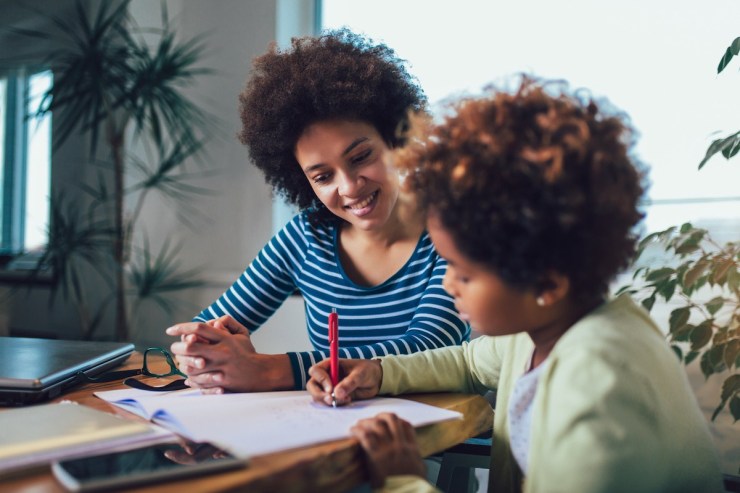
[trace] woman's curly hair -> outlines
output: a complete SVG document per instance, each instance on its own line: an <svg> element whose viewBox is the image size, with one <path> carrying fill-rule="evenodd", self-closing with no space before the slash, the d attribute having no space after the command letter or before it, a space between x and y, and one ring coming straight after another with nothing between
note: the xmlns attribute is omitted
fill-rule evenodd
<svg viewBox="0 0 740 493"><path fill-rule="evenodd" d="M634 227L644 215L638 210L638 202L644 192L642 167L631 155L634 132L622 116L606 114L594 101L568 95L564 87L538 81L525 77L515 94L491 91L483 97L462 100L453 105L453 114L397 154L396 163L408 173L406 183L422 212L435 211L461 252L470 258L487 266L512 287L541 290L548 271L555 271L569 278L574 297L583 299L605 294L613 277L629 263L635 248L636 234Z"/></svg>
<svg viewBox="0 0 740 493"><path fill-rule="evenodd" d="M254 60L253 74L239 97L242 129L239 135L241 142L248 146L252 160L263 171L266 180L278 194L302 210L314 211L314 217L334 217L318 200L294 156L296 142L307 126L315 122L333 119L357 120L372 124L390 147L396 147L402 143L402 132L408 125L408 112L424 110L426 99L416 80L407 72L404 61L398 58L392 49L346 30L329 31L318 37L293 38L291 50L281 51L273 45L268 52Z"/></svg>

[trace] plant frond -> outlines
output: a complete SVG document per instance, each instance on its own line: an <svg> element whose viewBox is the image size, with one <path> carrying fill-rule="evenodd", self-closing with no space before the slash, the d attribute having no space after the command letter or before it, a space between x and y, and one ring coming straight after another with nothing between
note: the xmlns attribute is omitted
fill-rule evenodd
<svg viewBox="0 0 740 493"><path fill-rule="evenodd" d="M145 239L144 247L138 251L138 262L133 263L130 273L130 279L137 301L151 300L158 304L161 308L169 313L173 306L172 301L167 297L173 293L184 289L202 286L203 281L198 278L199 269L181 270L177 257L181 249L179 246L171 247L168 239L155 257L152 256L148 240Z"/></svg>

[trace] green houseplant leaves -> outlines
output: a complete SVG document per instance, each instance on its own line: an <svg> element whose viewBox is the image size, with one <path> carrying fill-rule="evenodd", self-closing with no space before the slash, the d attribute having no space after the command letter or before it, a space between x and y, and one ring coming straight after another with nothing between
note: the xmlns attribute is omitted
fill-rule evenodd
<svg viewBox="0 0 740 493"><path fill-rule="evenodd" d="M704 157L700 162L698 168L700 169L716 154L721 153L727 160L740 153L740 131L739 131L724 137L713 141L708 148ZM721 73L728 65L732 59L740 54L740 37L738 37L728 46L717 67L717 74Z"/></svg>
<svg viewBox="0 0 740 493"><path fill-rule="evenodd" d="M740 366L740 242L731 242L721 245L712 240L707 231L687 223L678 228L674 227L646 236L638 245L638 260L659 248L668 255L670 265L652 265L638 268L633 275L633 284L620 288L619 293L627 292L640 301L648 311L652 310L656 301L670 302L673 307L668 318L668 338L677 357L688 365L698 358L702 373L707 378L715 374L726 375L718 405L711 416L713 420L727 406L736 422L740 417L740 376L737 371Z"/></svg>

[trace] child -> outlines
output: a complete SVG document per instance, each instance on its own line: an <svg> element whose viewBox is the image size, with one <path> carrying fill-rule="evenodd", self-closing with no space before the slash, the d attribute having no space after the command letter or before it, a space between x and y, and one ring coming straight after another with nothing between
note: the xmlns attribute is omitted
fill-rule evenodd
<svg viewBox="0 0 740 493"><path fill-rule="evenodd" d="M454 113L397 159L408 174L407 183L427 221L427 228L438 253L449 262L444 283L462 317L484 336L462 346L370 361L341 360L342 381L333 389L327 374L327 361L312 367L308 388L315 399L329 404L332 391L340 404L379 394L438 391L475 392L497 389L489 491L562 492L722 491L719 465L706 423L696 403L684 371L656 325L628 296L608 300L606 291L612 278L629 263L635 244L634 227L642 217L637 205L643 192L641 175L630 156L631 131L620 118L607 114L595 104L526 78L515 94L498 93L459 102ZM422 481L423 467L409 425L391 414L358 423L353 432L366 452L373 485L423 491L431 486Z"/></svg>

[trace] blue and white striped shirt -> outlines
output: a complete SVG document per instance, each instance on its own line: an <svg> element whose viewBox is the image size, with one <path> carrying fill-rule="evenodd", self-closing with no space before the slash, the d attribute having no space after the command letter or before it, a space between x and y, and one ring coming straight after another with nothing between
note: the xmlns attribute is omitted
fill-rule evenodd
<svg viewBox="0 0 740 493"><path fill-rule="evenodd" d="M308 379L307 370L314 364L328 357L328 314L336 307L340 322L340 358L370 358L392 354L405 354L427 349L460 344L469 338L470 328L459 316L450 297L441 286L447 263L437 255L427 232L423 233L411 257L401 269L380 285L369 287L357 285L346 275L339 260L337 245L338 224L310 224L306 213L299 213L270 240L235 283L217 300L194 319L203 322L229 314L252 332L260 327L296 289L303 295L309 338L315 351L289 353L297 389L304 389Z"/></svg>

